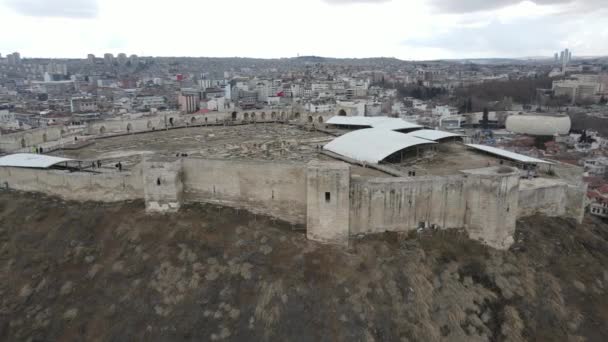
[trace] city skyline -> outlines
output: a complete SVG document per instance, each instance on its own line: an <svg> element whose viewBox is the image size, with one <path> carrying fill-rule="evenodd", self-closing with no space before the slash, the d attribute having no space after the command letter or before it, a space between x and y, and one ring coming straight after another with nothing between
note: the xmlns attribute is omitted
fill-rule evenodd
<svg viewBox="0 0 608 342"><path fill-rule="evenodd" d="M303 3L295 1L261 0L254 3L238 0L210 3L200 3L190 0L176 0L170 3L151 3L140 0L51 0L0 0L0 19L11 31L0 38L3 56L17 50L24 57L85 58L89 52L101 57L105 53L117 54L123 52L145 56L182 56L276 58L310 55L340 58L393 57L404 60L427 60L444 59L552 57L554 53L567 47L578 56L608 56L608 30L600 24L608 18L608 4L595 0L479 1L475 0L461 1L456 4L442 0L399 1L395 0L316 0Z"/></svg>

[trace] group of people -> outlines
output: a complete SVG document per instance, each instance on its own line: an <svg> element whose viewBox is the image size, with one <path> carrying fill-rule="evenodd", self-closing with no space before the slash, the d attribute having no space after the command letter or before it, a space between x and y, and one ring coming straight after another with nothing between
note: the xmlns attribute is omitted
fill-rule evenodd
<svg viewBox="0 0 608 342"><path fill-rule="evenodd" d="M92 162L91 166L93 169L97 168L101 168L101 164L102 165L100 160L98 160L95 162L96 161Z"/></svg>
<svg viewBox="0 0 608 342"><path fill-rule="evenodd" d="M37 154L41 154L43 153L43 149L44 148L35 146L33 147L32 148L32 152Z"/></svg>
<svg viewBox="0 0 608 342"><path fill-rule="evenodd" d="M102 164L103 163L99 160L91 162L91 168L93 169L97 168L101 168ZM123 165L119 160L119 162L115 164L115 168L118 169L119 172L123 170Z"/></svg>

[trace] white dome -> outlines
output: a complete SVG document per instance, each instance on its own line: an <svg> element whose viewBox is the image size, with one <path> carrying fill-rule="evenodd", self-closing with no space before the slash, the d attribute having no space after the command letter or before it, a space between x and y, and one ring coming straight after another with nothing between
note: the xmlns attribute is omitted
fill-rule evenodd
<svg viewBox="0 0 608 342"><path fill-rule="evenodd" d="M569 134L571 127L571 121L569 116L539 115L510 115L506 121L506 126L507 130L515 133L539 136L551 136L557 134L562 135Z"/></svg>

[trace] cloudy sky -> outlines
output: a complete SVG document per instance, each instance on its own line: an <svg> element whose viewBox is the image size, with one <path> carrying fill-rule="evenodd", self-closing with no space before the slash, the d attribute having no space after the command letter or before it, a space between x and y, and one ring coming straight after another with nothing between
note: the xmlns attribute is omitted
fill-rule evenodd
<svg viewBox="0 0 608 342"><path fill-rule="evenodd" d="M170 0L0 0L0 22L2 26L0 37L0 53L4 55L19 50L24 57L85 57L88 52L100 55L106 52L161 56L232 56L269 58L314 55L333 57L395 57L408 60L451 58L550 56L556 51L568 47L578 56L608 55L608 0L538 0L530 1L508 0Z"/></svg>

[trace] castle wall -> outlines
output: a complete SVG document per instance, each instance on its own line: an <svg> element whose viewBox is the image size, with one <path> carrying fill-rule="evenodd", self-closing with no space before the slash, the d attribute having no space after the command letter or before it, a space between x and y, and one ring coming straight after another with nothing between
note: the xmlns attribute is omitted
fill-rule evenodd
<svg viewBox="0 0 608 342"><path fill-rule="evenodd" d="M387 178L363 179L353 179L351 183L350 210L350 235L391 231L409 231L427 225L435 225L442 228L461 228L465 226L465 216L466 182L463 176L446 177Z"/></svg>
<svg viewBox="0 0 608 342"><path fill-rule="evenodd" d="M307 235L308 239L320 242L347 245L350 233L349 230L349 213L350 167L348 164L339 162L316 162L314 161L308 164L306 177L307 181Z"/></svg>
<svg viewBox="0 0 608 342"><path fill-rule="evenodd" d="M0 186L22 191L41 192L46 194L58 196L67 200L111 202L138 199L143 198L143 188L141 168L136 168L129 172L106 174L96 174L79 172L69 173L64 171L3 167L0 170Z"/></svg>
<svg viewBox="0 0 608 342"><path fill-rule="evenodd" d="M329 243L347 244L349 236L390 231L408 231L421 227L464 228L471 237L499 249L507 248L512 244L517 218L538 213L553 216L571 217L581 222L584 212L585 189L556 180L544 179L520 181L518 172L510 168L498 167L465 171L462 175L442 177L370 178L351 177L349 164L339 162L312 162L306 165L301 163L180 158L151 158L131 171L96 174L92 173L5 167L0 168L0 186L25 191L41 192L70 200L111 202L144 198L149 211L177 211L184 202L203 202L240 208L281 219L296 224L306 224L308 239Z"/></svg>
<svg viewBox="0 0 608 342"><path fill-rule="evenodd" d="M481 173L458 176L374 179L352 179L350 202L350 234L354 235L390 231L408 231L423 227L435 226L442 229L455 228L465 228L471 238L482 240L496 248L508 248L512 242L518 211L519 177L516 172L501 174L489 169Z"/></svg>
<svg viewBox="0 0 608 342"><path fill-rule="evenodd" d="M184 200L190 202L207 202L245 209L255 212L274 216L292 223L305 224L306 220L306 169L304 164L272 162L250 161L220 160L187 158L183 160L184 179Z"/></svg>
<svg viewBox="0 0 608 342"><path fill-rule="evenodd" d="M39 145L49 141L59 140L62 134L62 128L58 127L49 127L47 128L41 128L3 135L0 136L0 151L7 152L12 152Z"/></svg>
<svg viewBox="0 0 608 342"><path fill-rule="evenodd" d="M183 201L183 185L182 181L183 175L182 160L178 158L173 160L144 160L143 166L145 171L143 175L143 179L146 210L153 212L171 212L179 210Z"/></svg>
<svg viewBox="0 0 608 342"><path fill-rule="evenodd" d="M542 214L548 216L562 216L565 214L566 206L566 191L567 185L564 183L555 183L544 186L526 188L520 185L519 198L519 208L518 217L522 217L531 216L537 214Z"/></svg>
<svg viewBox="0 0 608 342"><path fill-rule="evenodd" d="M470 238L479 240L497 249L506 249L513 243L513 235L515 231L517 217L519 209L519 172L501 173L493 171L494 168L488 168L486 172L468 174L466 184L467 188L465 226Z"/></svg>
<svg viewBox="0 0 608 342"><path fill-rule="evenodd" d="M583 219L585 210L584 206L586 194L586 185L572 185L561 180L545 179L534 179L532 180L522 180L520 185L518 218L539 214L552 217L566 217L575 219L579 224Z"/></svg>
<svg viewBox="0 0 608 342"><path fill-rule="evenodd" d="M322 125L335 115L335 113L314 113L271 110L248 110L250 111L226 112L211 112L203 114L181 114L176 112L162 113L157 115L130 119L108 120L91 123L87 128L88 134L101 136L111 134L143 132L147 131L168 129L167 128L210 124L221 124L225 122L250 123L288 122L292 123Z"/></svg>
<svg viewBox="0 0 608 342"><path fill-rule="evenodd" d="M195 125L215 124L234 121L242 123L265 122L287 122L301 124L313 124L320 128L332 117L339 112L310 113L298 110L291 111L266 109L260 110L255 109L250 111L222 112L212 112L201 114L181 114L177 112L163 112L156 115L136 118L113 119L90 123L84 130L91 136L104 136L114 134L142 132ZM12 152L39 145L48 142L59 140L61 136L66 134L64 127L47 127L9 134L0 136L0 151L7 152Z"/></svg>
<svg viewBox="0 0 608 342"><path fill-rule="evenodd" d="M582 223L584 217L585 211L585 205L587 189L587 185L574 185L568 184L566 188L566 195L565 216L571 218L575 219L578 223Z"/></svg>

